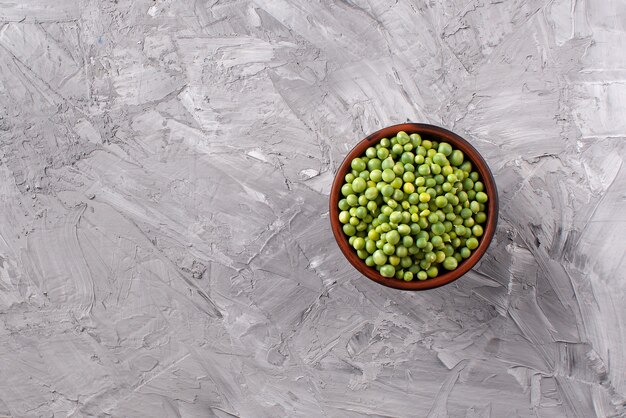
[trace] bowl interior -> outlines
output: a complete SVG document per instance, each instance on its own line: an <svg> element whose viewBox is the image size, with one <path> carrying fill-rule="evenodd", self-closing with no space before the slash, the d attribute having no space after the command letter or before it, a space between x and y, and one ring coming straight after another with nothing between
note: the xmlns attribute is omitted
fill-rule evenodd
<svg viewBox="0 0 626 418"><path fill-rule="evenodd" d="M471 269L485 253L495 233L498 214L498 199L496 186L491 172L485 161L474 147L458 135L443 128L428 124L406 123L384 128L370 135L357 144L347 155L338 170L333 182L330 198L330 214L332 230L336 240L343 254L354 267L365 276L374 281L389 287L406 290L426 290L447 284L457 279ZM409 134L418 133L425 139L449 142L454 148L460 149L472 163L474 169L478 171L489 198L486 209L487 220L485 224L483 236L480 240L479 245L472 253L470 257L460 262L456 269L423 281L415 280L408 282L399 279L382 277L375 269L368 266L357 255L348 242L348 238L343 232L341 224L338 219L339 213L338 203L341 198L341 187L344 182L344 177L351 169L350 164L353 159L364 154L367 148L375 145L384 137L390 138L396 135L398 131L404 131Z"/></svg>

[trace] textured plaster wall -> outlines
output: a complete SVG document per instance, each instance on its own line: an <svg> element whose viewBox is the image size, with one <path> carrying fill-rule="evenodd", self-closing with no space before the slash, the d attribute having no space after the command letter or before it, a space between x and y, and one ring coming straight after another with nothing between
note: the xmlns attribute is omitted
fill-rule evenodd
<svg viewBox="0 0 626 418"><path fill-rule="evenodd" d="M626 415L626 167L626 3L620 0L320 1L301 0L207 1L175 0L0 0L0 416L29 417L233 417L614 417ZM470 139L491 165L500 190L501 216L496 238L484 260L469 274L449 287L421 293L402 293L370 283L345 262L330 233L327 203L333 173L352 144L380 127L408 120L443 125Z"/></svg>

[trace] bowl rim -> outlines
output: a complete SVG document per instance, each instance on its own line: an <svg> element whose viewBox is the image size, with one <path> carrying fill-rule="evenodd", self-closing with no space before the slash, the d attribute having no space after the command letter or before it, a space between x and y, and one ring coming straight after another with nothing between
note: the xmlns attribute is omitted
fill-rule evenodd
<svg viewBox="0 0 626 418"><path fill-rule="evenodd" d="M354 146L346 156L337 170L332 185L329 201L329 214L334 237L343 254L353 267L366 277L382 285L397 289L415 291L431 289L451 283L469 271L480 259L485 253L495 234L498 219L499 203L496 184L492 173L483 157L469 142L457 134L446 129L435 125L419 123L402 123L383 128L367 136ZM408 282L394 278L386 278L381 275L373 268L366 265L364 261L360 259L350 245L338 219L339 212L338 203L341 198L341 187L344 182L345 175L349 172L352 159L364 154L367 148L378 143L384 137L390 138L396 135L401 130L408 134L417 133L426 139L436 139L439 143L443 140L450 143L454 148L460 149L471 162L480 175L489 198L487 206L487 218L483 235L478 246L472 253L470 257L459 263L457 269L447 272L432 279L428 279L423 281L415 280Z"/></svg>

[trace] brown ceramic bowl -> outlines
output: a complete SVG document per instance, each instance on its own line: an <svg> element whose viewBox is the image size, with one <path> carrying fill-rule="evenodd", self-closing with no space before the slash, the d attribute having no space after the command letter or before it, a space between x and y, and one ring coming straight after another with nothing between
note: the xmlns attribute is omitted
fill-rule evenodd
<svg viewBox="0 0 626 418"><path fill-rule="evenodd" d="M427 124L405 123L384 128L370 135L357 144L346 156L335 176L332 187L330 198L330 216L333 233L340 248L347 260L360 272L368 278L380 284L397 289L408 290L424 290L438 287L453 282L471 269L485 253L495 233L498 215L498 198L496 185L491 172L483 158L471 144L456 134L443 128ZM408 282L394 278L385 278L375 269L366 265L364 261L359 258L349 243L348 238L343 232L341 224L338 219L339 212L338 203L341 198L341 187L344 182L345 175L351 170L350 165L353 159L364 154L367 148L376 144L383 138L391 138L400 131L404 131L408 134L417 133L424 139L449 142L454 148L461 150L472 163L475 170L477 170L485 187L485 191L489 197L486 210L487 218L483 236L480 240L479 245L472 253L470 257L460 262L456 269L423 281L415 280Z"/></svg>

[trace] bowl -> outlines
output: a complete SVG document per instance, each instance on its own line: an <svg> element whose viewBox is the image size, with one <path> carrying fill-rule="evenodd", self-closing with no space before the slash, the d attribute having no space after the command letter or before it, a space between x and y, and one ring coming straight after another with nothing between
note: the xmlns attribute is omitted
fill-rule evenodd
<svg viewBox="0 0 626 418"><path fill-rule="evenodd" d="M370 135L358 143L347 155L338 169L333 182L330 197L330 216L332 230L337 243L346 259L364 276L382 285L397 289L414 291L431 289L445 285L458 279L470 270L481 258L485 253L490 244L495 233L498 215L498 198L496 186L493 176L486 162L474 147L467 141L455 133L434 125L414 123L404 123L384 128ZM421 281L415 279L408 282L399 279L383 277L377 270L366 265L364 261L359 258L349 243L348 238L344 233L338 217L339 213L338 203L341 198L341 188L344 183L344 177L351 169L350 165L352 160L364 154L366 149L371 146L375 146L382 138L393 138L400 130L408 134L417 133L424 139L449 142L454 148L461 150L470 161L479 174L489 197L486 209L487 218L483 234L478 246L467 259L461 261L456 269L432 278Z"/></svg>

